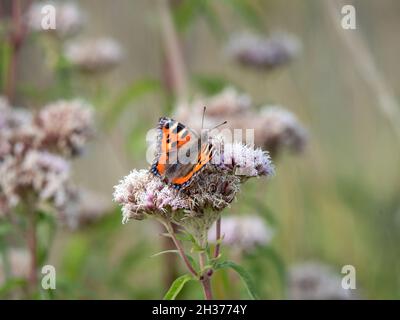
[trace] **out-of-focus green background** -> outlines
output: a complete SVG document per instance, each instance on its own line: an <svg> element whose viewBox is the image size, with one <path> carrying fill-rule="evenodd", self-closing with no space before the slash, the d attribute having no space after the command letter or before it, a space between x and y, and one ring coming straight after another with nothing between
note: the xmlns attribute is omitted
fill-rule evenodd
<svg viewBox="0 0 400 320"><path fill-rule="evenodd" d="M365 298L400 299L400 151L400 145L388 121L383 115L375 92L356 66L356 62L335 29L323 1L312 0L300 1L265 0L251 1L260 17L263 32L282 30L298 35L303 47L301 55L289 65L272 72L257 72L238 66L223 55L225 36L219 37L204 17L194 19L182 36L185 60L191 79L201 75L219 76L249 94L257 105L270 104L283 105L296 114L309 131L310 142L302 155L283 154L276 161L276 176L267 184L258 179L245 185L238 201L225 214L251 211L267 216L275 222L277 230L272 246L287 266L302 260L319 260L332 265L339 271L343 265L355 265L357 272L357 285ZM113 213L97 224L73 233L63 231L58 234L49 262L57 267L60 283L57 292L59 298L161 298L165 290L162 279L163 257L149 257L160 250L160 229L150 221L134 221L122 226L120 212L117 207ZM105 101L139 79L159 79L162 67L158 13L155 2L142 0L90 1L77 1L89 19L83 35L108 35L118 40L124 48L124 58L121 64L101 80L101 92L106 96ZM133 168L146 168L144 135L168 109L164 95L157 91L128 104L111 129L100 130L84 157L74 163L75 180L82 185L102 193L111 200L114 185ZM377 67L396 97L400 95L400 41L400 2L395 0L350 1L357 9L357 30L352 32L363 38ZM18 77L20 83L46 88L53 80L46 68L41 49L34 40L23 47ZM213 5L226 35L248 28L248 23L222 2L215 1ZM260 257L256 268L266 275L260 279L264 298L283 298L275 269ZM38 106L41 98L20 94L19 104ZM186 288L183 297L192 298L200 297L201 291L194 283ZM89 88L96 87L94 79L82 79ZM201 92L192 81L191 93ZM237 290L236 297L247 297Z"/></svg>

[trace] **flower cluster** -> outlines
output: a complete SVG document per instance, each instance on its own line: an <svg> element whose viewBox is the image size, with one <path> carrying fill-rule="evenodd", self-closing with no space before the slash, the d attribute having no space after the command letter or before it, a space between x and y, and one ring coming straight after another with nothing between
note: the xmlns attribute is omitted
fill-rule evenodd
<svg viewBox="0 0 400 320"><path fill-rule="evenodd" d="M223 218L221 224L222 243L234 249L246 252L249 252L253 250L258 246L265 246L269 244L274 235L273 229L268 225L265 222L262 218L256 215L248 214L250 215L231 216ZM212 242L217 242L216 235L216 227L214 224L208 234L208 239Z"/></svg>
<svg viewBox="0 0 400 320"><path fill-rule="evenodd" d="M108 70L118 64L122 57L122 50L119 44L114 40L110 38L95 38L93 39L84 39L68 42L65 47L65 55L72 65L85 72L103 71Z"/></svg>
<svg viewBox="0 0 400 320"><path fill-rule="evenodd" d="M70 174L69 160L64 156L71 156L76 155L91 134L93 125L92 120L92 109L89 105L76 101L60 101L45 107L35 114L10 107L3 99L1 103L0 126L0 209L3 214L13 208L24 202L28 198L34 198L37 202L50 201L57 209L65 205L67 198L67 190L70 186L69 178Z"/></svg>
<svg viewBox="0 0 400 320"><path fill-rule="evenodd" d="M37 127L43 132L40 141L40 145L48 149L54 149L57 153L72 155L79 153L93 133L92 129L93 113L92 107L86 102L82 100L77 99L70 101L61 100L46 106L37 114L34 120Z"/></svg>
<svg viewBox="0 0 400 320"><path fill-rule="evenodd" d="M272 69L287 63L300 53L301 46L299 40L292 35L284 33L277 33L273 34L269 37L263 37L258 35L247 33L233 35L229 42L226 49L227 53L241 64L259 69Z"/></svg>
<svg viewBox="0 0 400 320"><path fill-rule="evenodd" d="M73 67L83 72L99 72L109 70L118 64L122 58L122 49L118 42L109 37L81 38L75 39L71 39L72 36L77 34L82 28L87 20L86 15L82 13L82 9L73 1L46 1L32 4L26 14L27 28L33 32L40 32L44 34L48 33L56 36L58 39L63 41L67 39L69 40L61 46L56 46L62 48L63 52L57 52L64 56ZM42 18L46 12L50 16L51 10L54 10L56 15L55 28L50 26L42 25L53 22L50 17L48 21Z"/></svg>
<svg viewBox="0 0 400 320"><path fill-rule="evenodd" d="M200 121L196 120L202 117L201 113L205 105L207 108L204 125L207 129L217 125L226 119L229 130L224 132L225 138L229 138L234 142L234 129L241 129L244 138L247 129L254 129L254 144L257 146L267 150L274 156L284 150L289 150L293 152L301 152L304 148L308 139L307 132L293 113L281 107L275 106L264 106L257 110L253 110L251 98L248 95L241 93L229 86L216 95L205 98L197 98L188 105L184 105L178 106L177 111L176 118L193 128L199 130Z"/></svg>
<svg viewBox="0 0 400 320"><path fill-rule="evenodd" d="M236 197L240 189L241 184L250 177L269 176L273 174L273 167L268 154L258 149L254 149L241 144L230 145L225 143L222 148L218 148L216 156L224 162L217 164L208 164L185 190L179 191L166 184L147 170L134 170L120 181L118 185L114 187L114 200L122 205L123 221L127 221L131 218L140 220L147 216L153 216L171 221L182 226L194 234L199 231L204 232L208 230L219 215L220 211L229 206ZM250 159L253 161L243 161L243 159Z"/></svg>

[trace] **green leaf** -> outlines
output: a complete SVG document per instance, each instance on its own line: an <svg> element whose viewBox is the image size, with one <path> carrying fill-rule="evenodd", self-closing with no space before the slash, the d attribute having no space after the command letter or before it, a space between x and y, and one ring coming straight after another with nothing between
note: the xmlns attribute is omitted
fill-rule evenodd
<svg viewBox="0 0 400 320"><path fill-rule="evenodd" d="M165 295L163 299L166 300L174 300L183 288L185 284L189 281L194 280L194 279L191 275L187 274L184 275L179 277L172 283L172 284L168 291Z"/></svg>
<svg viewBox="0 0 400 320"><path fill-rule="evenodd" d="M132 84L119 93L114 102L110 104L107 114L109 115L106 118L108 122L108 126L114 124L117 119L129 104L137 100L149 92L153 92L160 89L160 85L159 81L152 79L144 79L136 81Z"/></svg>
<svg viewBox="0 0 400 320"><path fill-rule="evenodd" d="M155 257L168 253L175 253L179 254L179 251L177 250L166 250L159 252L150 256L151 258Z"/></svg>
<svg viewBox="0 0 400 320"><path fill-rule="evenodd" d="M241 279L245 285L247 290L250 297L250 298L255 300L258 299L258 295L256 293L255 287L253 282L250 276L246 270L244 268L237 264L231 261L223 261L225 262L216 263L214 266L215 270L227 268L233 269L236 273L237 272Z"/></svg>

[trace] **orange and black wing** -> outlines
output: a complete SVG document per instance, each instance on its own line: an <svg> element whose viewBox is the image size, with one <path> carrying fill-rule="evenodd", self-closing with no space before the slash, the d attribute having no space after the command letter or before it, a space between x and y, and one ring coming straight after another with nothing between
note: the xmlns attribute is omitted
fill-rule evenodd
<svg viewBox="0 0 400 320"><path fill-rule="evenodd" d="M156 156L151 168L151 172L156 175L162 177L164 176L168 168L168 166L172 164L170 160L170 155L177 152L178 149L185 144L190 141L191 137L189 130L182 124L170 118L162 117L159 121L158 129L157 146L157 151Z"/></svg>
<svg viewBox="0 0 400 320"><path fill-rule="evenodd" d="M151 172L176 189L180 190L186 187L191 183L193 179L204 167L212 159L212 147L209 143L202 144L196 154L195 162L184 164L179 162L178 152L185 145L185 150L200 143L199 139L194 132L182 124L170 118L160 118L158 129L157 152L155 160L151 168ZM186 146L190 141L190 144L188 148Z"/></svg>
<svg viewBox="0 0 400 320"><path fill-rule="evenodd" d="M184 172L183 174L178 174L171 178L170 185L174 188L180 190L185 188L190 185L193 180L205 167L205 165L211 161L213 153L213 149L211 144L206 143L202 146L197 158L197 162L193 164L183 165L181 166L186 166L191 165L187 168L182 168L182 170L178 170L178 172Z"/></svg>

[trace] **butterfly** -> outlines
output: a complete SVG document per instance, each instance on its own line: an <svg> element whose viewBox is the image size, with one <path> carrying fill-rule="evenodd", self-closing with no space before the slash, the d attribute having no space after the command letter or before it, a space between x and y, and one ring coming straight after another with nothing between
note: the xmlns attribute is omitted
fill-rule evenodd
<svg viewBox="0 0 400 320"><path fill-rule="evenodd" d="M150 170L153 174L161 178L166 183L175 189L182 190L189 186L195 178L205 167L211 160L213 156L213 146L210 142L208 136L208 131L202 131L201 136L183 124L171 118L161 117L157 129L158 131L156 156ZM205 109L204 107L202 126L203 128ZM227 123L225 122L220 125Z"/></svg>

